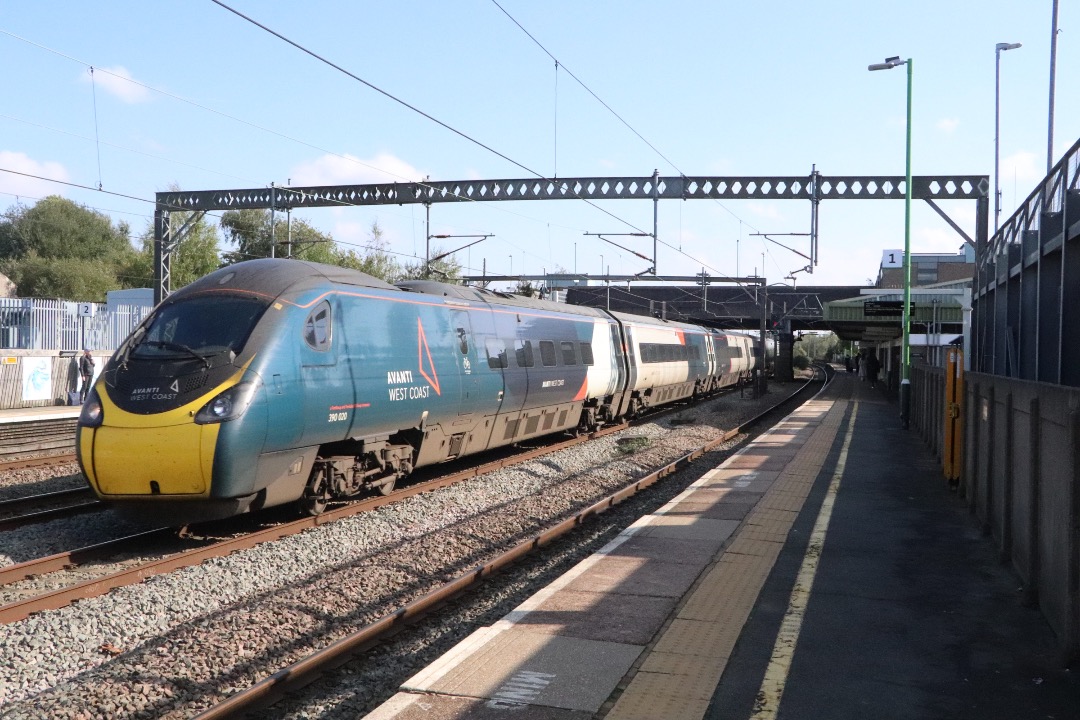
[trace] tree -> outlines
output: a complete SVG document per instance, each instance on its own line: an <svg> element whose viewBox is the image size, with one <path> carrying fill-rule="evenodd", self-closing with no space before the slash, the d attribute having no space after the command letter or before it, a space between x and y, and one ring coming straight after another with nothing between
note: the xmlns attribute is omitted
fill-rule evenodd
<svg viewBox="0 0 1080 720"><path fill-rule="evenodd" d="M136 252L130 241L130 229L126 223L118 223L115 227L106 215L59 196L48 196L31 207L16 205L5 212L0 220L0 270L16 283L20 295L26 297L56 297L78 300L104 300L106 290L130 286L119 274L133 262Z"/></svg>
<svg viewBox="0 0 1080 720"><path fill-rule="evenodd" d="M435 248L432 252L432 260L426 264L423 260L412 263L406 263L403 268L403 279L428 279L442 282L455 283L461 278L461 265L456 259L441 248Z"/></svg>
<svg viewBox="0 0 1080 720"><path fill-rule="evenodd" d="M332 236L317 229L303 219L292 220L290 231L288 216L284 213L277 213L273 224L274 232L271 240L271 210L227 210L222 216L221 225L229 242L236 245L238 249L222 254L226 265L257 258L273 257L287 257L335 265L337 255L334 241Z"/></svg>
<svg viewBox="0 0 1080 720"><path fill-rule="evenodd" d="M839 338L832 332L819 334L815 333L809 334L803 334L795 346L794 355L804 355L811 360L831 360L840 344Z"/></svg>
<svg viewBox="0 0 1080 720"><path fill-rule="evenodd" d="M244 210L230 210L223 213L220 223L228 242L236 245L237 250L222 253L226 265L257 258L270 257L270 212L265 210L246 209Z"/></svg>
<svg viewBox="0 0 1080 720"><path fill-rule="evenodd" d="M519 280L514 292L525 297L532 297L537 294L537 289L533 286L531 281L527 280Z"/></svg>
<svg viewBox="0 0 1080 720"><path fill-rule="evenodd" d="M176 290L219 268L222 264L219 255L219 237L215 226L203 216L190 227L188 232L174 248L170 263L171 289ZM121 272L122 278L133 286L153 287L156 275L154 244L155 240L154 225L151 220L141 237L141 251ZM183 227L192 213L173 211L169 217L173 228Z"/></svg>
<svg viewBox="0 0 1080 720"><path fill-rule="evenodd" d="M357 270L392 283L402 278L405 272L401 265L386 251L387 244L383 237L383 232L377 221L373 221L369 232L371 238L367 253L362 255L351 249L347 250L337 250L335 264Z"/></svg>

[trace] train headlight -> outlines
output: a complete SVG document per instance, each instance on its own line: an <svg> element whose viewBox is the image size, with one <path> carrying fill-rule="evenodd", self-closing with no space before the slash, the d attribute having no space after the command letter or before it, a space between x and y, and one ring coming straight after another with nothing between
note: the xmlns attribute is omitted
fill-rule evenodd
<svg viewBox="0 0 1080 720"><path fill-rule="evenodd" d="M95 428L101 426L103 422L103 407L96 389L91 389L86 399L83 404L77 424L81 427Z"/></svg>
<svg viewBox="0 0 1080 720"><path fill-rule="evenodd" d="M254 397L257 386L256 382L242 382L224 391L204 405L195 416L194 420L196 424L207 424L218 423L233 420L243 415Z"/></svg>

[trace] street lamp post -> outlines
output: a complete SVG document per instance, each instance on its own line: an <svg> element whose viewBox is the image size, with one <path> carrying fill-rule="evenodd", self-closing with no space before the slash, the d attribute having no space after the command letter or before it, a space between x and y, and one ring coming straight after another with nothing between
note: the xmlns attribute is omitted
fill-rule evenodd
<svg viewBox="0 0 1080 720"><path fill-rule="evenodd" d="M905 190L905 231L903 272L904 276L904 291L902 317L902 342L901 359L900 408L901 424L904 429L908 429L910 420L911 383L910 376L911 269L910 248L911 210L911 153L912 79L913 59L902 60L896 56L888 58L884 62L869 65L868 70L873 71L890 69L902 65L907 65L906 171Z"/></svg>
<svg viewBox="0 0 1080 720"><path fill-rule="evenodd" d="M999 125L1000 89L1000 60L1001 52L1022 47L1020 43L997 43L995 49L995 157L994 178L995 200L995 235L999 228L999 217L1001 210L1001 192L999 188Z"/></svg>

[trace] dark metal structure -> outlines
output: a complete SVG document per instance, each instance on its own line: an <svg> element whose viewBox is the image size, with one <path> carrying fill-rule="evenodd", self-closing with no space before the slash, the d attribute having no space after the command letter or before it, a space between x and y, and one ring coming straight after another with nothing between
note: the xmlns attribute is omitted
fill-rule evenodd
<svg viewBox="0 0 1080 720"><path fill-rule="evenodd" d="M989 374L1076 387L1080 386L1080 142L1078 140L993 237L977 244L975 287L973 293L974 355L972 369Z"/></svg>
<svg viewBox="0 0 1080 720"><path fill-rule="evenodd" d="M439 182L435 181L357 185L162 192L156 194L155 227L155 301L159 302L171 292L170 270L171 254L193 224L208 211L238 209L274 209L395 204L543 200L587 200L636 199L657 202L661 199L704 199L723 200L746 199L802 199L811 201L811 267L817 263L817 210L821 199L905 199L905 176L824 176L815 170L808 176L681 176L607 177L548 179L543 178ZM977 204L978 227L985 231L988 214L988 177L983 175L913 176L911 197L926 201L969 242L975 242L934 203L937 199L975 199ZM172 228L171 215L178 212L188 213L183 226Z"/></svg>

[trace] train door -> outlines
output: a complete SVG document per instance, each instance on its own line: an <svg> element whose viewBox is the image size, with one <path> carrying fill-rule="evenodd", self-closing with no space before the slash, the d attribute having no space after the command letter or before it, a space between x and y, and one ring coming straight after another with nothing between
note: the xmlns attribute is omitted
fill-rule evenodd
<svg viewBox="0 0 1080 720"><path fill-rule="evenodd" d="M714 335L710 330L705 333L706 373L708 380L708 385L707 389L711 391L718 383L718 369L716 363L716 359L714 343Z"/></svg>
<svg viewBox="0 0 1080 720"><path fill-rule="evenodd" d="M336 345L341 344L335 336L335 311L329 298L321 301L311 309L303 324L299 346L300 380L304 389L303 430L303 445L315 445L335 438L333 427L339 424L342 428L338 434L343 434L348 428L348 422L332 422L337 416L331 414L333 408L340 404L352 402L353 392L339 370ZM343 415L341 419L345 420L349 416Z"/></svg>
<svg viewBox="0 0 1080 720"><path fill-rule="evenodd" d="M477 411L480 401L480 376L481 368L469 311L456 309L451 311L451 330L454 334L454 353L456 360L458 374L461 379L458 415L470 415Z"/></svg>
<svg viewBox="0 0 1080 720"><path fill-rule="evenodd" d="M630 350L631 344L630 331L628 323L622 322L610 325L616 361L620 369L619 377L620 377L619 391L622 395L614 402L614 413L616 417L622 417L628 411L633 388L636 381L636 371Z"/></svg>

